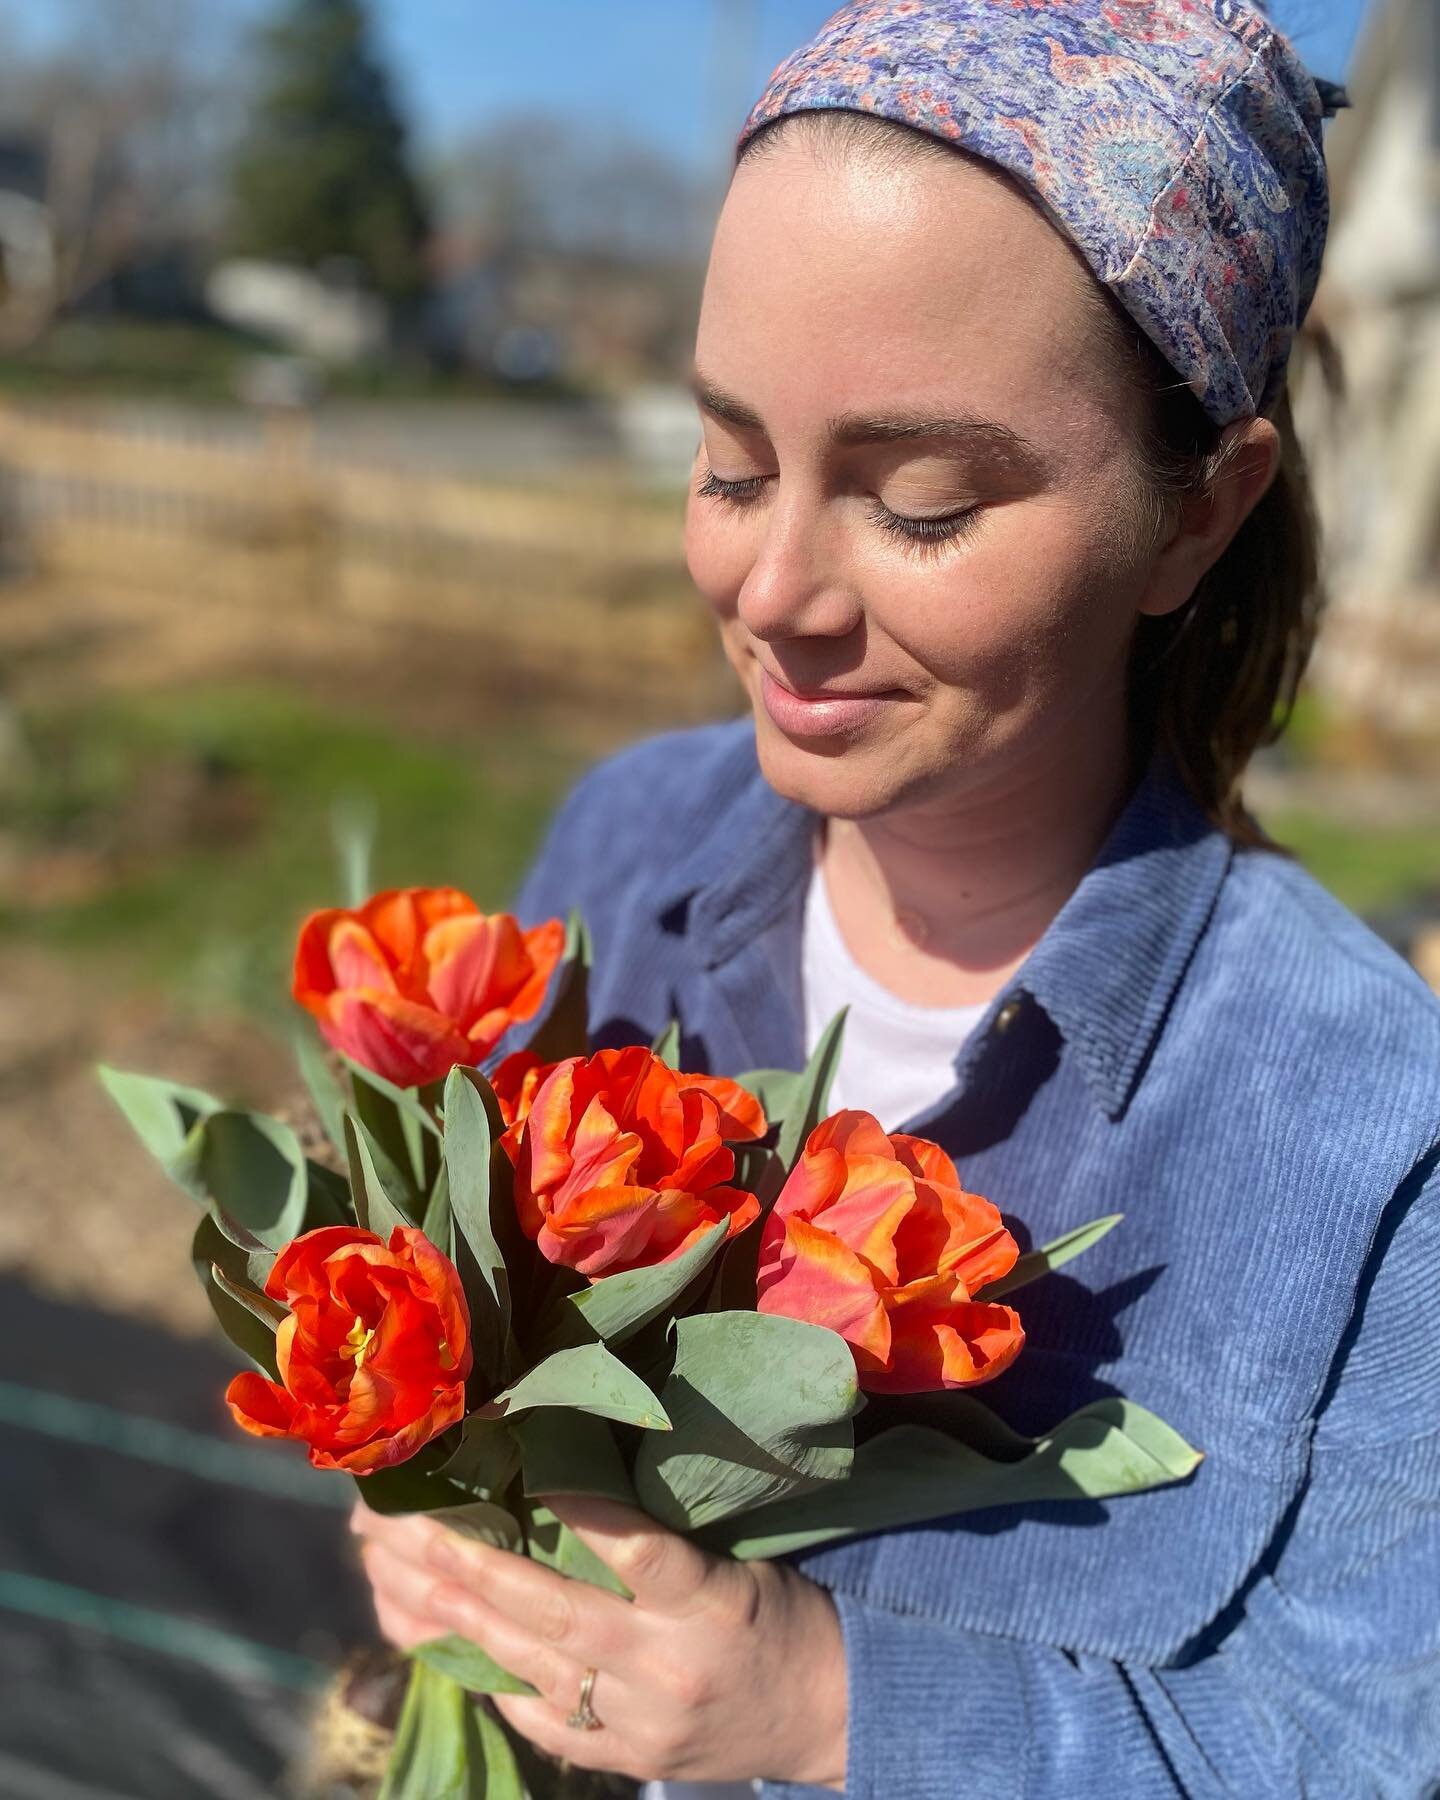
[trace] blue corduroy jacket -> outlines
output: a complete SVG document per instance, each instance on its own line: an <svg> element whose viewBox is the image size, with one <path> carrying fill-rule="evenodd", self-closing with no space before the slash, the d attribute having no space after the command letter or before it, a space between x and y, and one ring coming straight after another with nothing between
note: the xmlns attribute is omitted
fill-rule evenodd
<svg viewBox="0 0 1440 1800"><path fill-rule="evenodd" d="M805 1553L796 1563L836 1596L848 1659L847 1788L851 1800L1148 1800L1148 1796L1419 1797L1440 1789L1440 1005L1406 965L1289 859L1231 846L1156 763L1133 795L1097 860L958 1057L954 1091L906 1128L939 1141L969 1186L994 1200L1024 1245L1115 1210L1126 1218L1099 1246L1020 1297L1028 1347L983 1396L1014 1425L1033 1434L1093 1398L1119 1392L1159 1413L1206 1454L1188 1483L1110 1502L1000 1508ZM598 1046L647 1041L676 1016L689 1065L719 1072L802 1064L799 938L816 817L766 787L745 721L652 739L593 769L561 808L516 905L526 924L579 906L595 938L591 1025ZM770 1785L772 1800L820 1791Z"/></svg>

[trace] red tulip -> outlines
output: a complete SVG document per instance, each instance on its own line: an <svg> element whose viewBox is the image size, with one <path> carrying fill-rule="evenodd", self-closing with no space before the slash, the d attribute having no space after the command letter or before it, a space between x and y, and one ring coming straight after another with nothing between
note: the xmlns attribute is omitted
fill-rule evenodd
<svg viewBox="0 0 1440 1800"><path fill-rule="evenodd" d="M972 1295L1010 1270L1019 1249L990 1201L964 1191L951 1159L931 1141L885 1132L869 1113L844 1110L821 1123L811 1134L762 1231L757 1279L758 1309L827 1326L851 1343L862 1388L883 1392L913 1392L979 1384L997 1375L1017 1357L1025 1337L1017 1314L1006 1306L975 1301Z"/></svg>
<svg viewBox="0 0 1440 1800"><path fill-rule="evenodd" d="M236 1422L254 1435L292 1437L307 1442L313 1466L364 1474L405 1460L465 1415L464 1387L472 1365L468 1311L457 1272L449 1260L414 1227L395 1227L387 1246L377 1235L351 1225L315 1229L292 1241L278 1257L265 1284L267 1293L291 1308L275 1334L279 1383L251 1371L236 1375L225 1397Z"/></svg>
<svg viewBox="0 0 1440 1800"><path fill-rule="evenodd" d="M564 951L565 927L558 919L524 931L510 914L484 915L466 895L451 888L414 888L378 893L357 910L331 909L312 914L301 929L294 966L293 997L316 1017L328 1043L401 1088L442 1080L452 1066L478 1063L512 1024L535 1016L554 968Z"/></svg>
<svg viewBox="0 0 1440 1800"><path fill-rule="evenodd" d="M526 1116L504 1139L516 1165L515 1196L521 1225L547 1259L594 1277L671 1260L724 1217L731 1236L759 1216L756 1196L733 1186L734 1156L726 1141L759 1139L768 1127L760 1103L732 1080L676 1072L642 1046L567 1059L551 1069L532 1096Z"/></svg>

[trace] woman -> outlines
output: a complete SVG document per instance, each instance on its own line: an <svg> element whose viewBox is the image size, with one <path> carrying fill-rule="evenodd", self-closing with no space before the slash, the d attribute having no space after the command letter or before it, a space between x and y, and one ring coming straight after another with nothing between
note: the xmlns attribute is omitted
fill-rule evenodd
<svg viewBox="0 0 1440 1800"><path fill-rule="evenodd" d="M938 1800L955 1795L1424 1795L1440 1774L1440 1346L1430 1303L1440 1271L1440 1010L1415 976L1257 831L1239 802L1238 777L1293 692L1312 628L1312 542L1283 393L1288 350L1313 288L1327 218L1317 92L1283 39L1229 0L888 0L846 7L775 75L750 120L714 245L699 328L696 389L704 426L687 526L688 561L754 709L751 720L648 742L594 771L563 809L520 901L527 918L583 907L598 946L592 1025L600 1043L646 1041L676 1013L692 1067L794 1066L837 1004L852 1008L837 1099L932 1138L1037 1242L1111 1208L1128 1216L1071 1278L1054 1275L1026 1295L1027 1350L985 1398L1031 1432L1117 1390L1158 1411L1207 1453L1192 1482L1101 1507L1023 1507L869 1537L770 1568L729 1566L614 1506L556 1506L635 1591L632 1605L415 1522L361 1517L381 1623L399 1644L458 1629L540 1691L496 1703L536 1743L581 1765L676 1782L758 1778L786 1790Z"/></svg>

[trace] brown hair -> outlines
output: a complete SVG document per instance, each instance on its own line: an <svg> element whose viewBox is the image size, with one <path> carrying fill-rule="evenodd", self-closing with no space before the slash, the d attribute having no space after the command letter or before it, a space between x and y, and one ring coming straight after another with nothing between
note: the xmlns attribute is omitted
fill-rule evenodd
<svg viewBox="0 0 1440 1800"><path fill-rule="evenodd" d="M1185 605L1163 618L1141 617L1133 639L1129 671L1129 710L1134 756L1141 766L1158 747L1169 753L1191 795L1213 822L1239 844L1276 848L1243 806L1240 781L1252 754L1284 732L1314 643L1322 605L1317 522L1305 460L1293 424L1286 392L1268 414L1280 435L1281 455L1276 477ZM1185 382L1113 296L1091 275L1100 338L1123 380L1145 394L1147 422L1137 456L1147 498L1140 530L1147 543L1159 543L1182 501L1206 496L1225 476L1231 449ZM785 115L763 126L741 146L737 162L771 146L780 132L801 127L818 148L854 149L895 166L918 157L971 154L899 122L838 110ZM981 158L970 159L1036 205L1025 185Z"/></svg>

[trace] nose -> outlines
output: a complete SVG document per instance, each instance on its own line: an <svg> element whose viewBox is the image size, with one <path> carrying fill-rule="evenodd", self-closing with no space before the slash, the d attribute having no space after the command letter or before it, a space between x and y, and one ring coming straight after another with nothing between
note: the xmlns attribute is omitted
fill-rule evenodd
<svg viewBox="0 0 1440 1800"><path fill-rule="evenodd" d="M862 616L858 595L847 578L841 534L827 519L824 502L799 495L777 496L768 509L755 557L737 596L737 614L752 636L769 643L795 637L844 637L854 630Z"/></svg>

